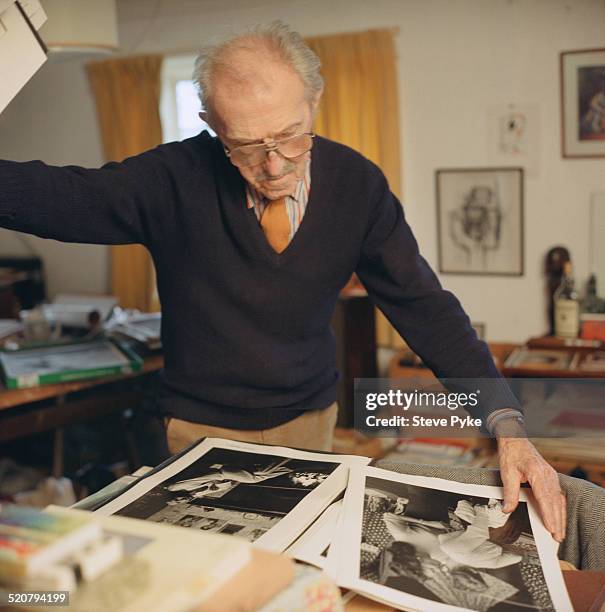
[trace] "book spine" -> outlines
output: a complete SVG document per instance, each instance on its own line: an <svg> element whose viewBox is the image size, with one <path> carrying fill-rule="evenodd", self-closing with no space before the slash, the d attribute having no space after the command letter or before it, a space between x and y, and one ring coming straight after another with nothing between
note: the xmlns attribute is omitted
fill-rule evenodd
<svg viewBox="0 0 605 612"><path fill-rule="evenodd" d="M34 374L11 378L6 378L6 385L8 389L18 389L50 384L83 380L122 374L129 374L139 370L132 363L127 365L104 367L92 369L80 370L73 370L51 374L41 375Z"/></svg>

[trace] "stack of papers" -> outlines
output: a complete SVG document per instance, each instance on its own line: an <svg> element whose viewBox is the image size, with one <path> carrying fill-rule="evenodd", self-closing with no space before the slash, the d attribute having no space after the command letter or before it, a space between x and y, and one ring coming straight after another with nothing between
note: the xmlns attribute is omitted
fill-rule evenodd
<svg viewBox="0 0 605 612"><path fill-rule="evenodd" d="M510 515L502 511L503 490L499 487L468 485L441 479L404 475L368 466L368 458L326 454L207 438L139 479L100 508L97 513L114 514L184 527L187 531L227 534L250 541L254 547L285 552L292 557L323 568L339 585L396 608L438 611L507 609L572 610L557 558L557 544L542 524L531 491L522 490L518 509Z"/></svg>

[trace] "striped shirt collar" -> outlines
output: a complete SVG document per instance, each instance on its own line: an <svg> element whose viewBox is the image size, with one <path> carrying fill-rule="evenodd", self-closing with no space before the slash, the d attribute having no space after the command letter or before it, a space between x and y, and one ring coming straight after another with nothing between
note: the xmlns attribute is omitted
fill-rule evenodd
<svg viewBox="0 0 605 612"><path fill-rule="evenodd" d="M305 207L309 196L310 186L310 171L311 159L307 161L304 177L299 181L294 194L286 197ZM267 200L260 192L253 188L250 184L246 183L246 205L248 209L255 208L258 212L262 213L267 204Z"/></svg>

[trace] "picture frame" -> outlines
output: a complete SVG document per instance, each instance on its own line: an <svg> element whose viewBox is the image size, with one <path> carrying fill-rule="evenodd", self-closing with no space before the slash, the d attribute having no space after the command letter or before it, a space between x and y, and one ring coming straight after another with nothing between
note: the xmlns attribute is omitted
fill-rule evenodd
<svg viewBox="0 0 605 612"><path fill-rule="evenodd" d="M592 158L605 157L605 48L565 51L560 54L561 110L561 120L562 154L563 158Z"/></svg>
<svg viewBox="0 0 605 612"><path fill-rule="evenodd" d="M523 276L524 272L524 169L519 167L452 168L436 169L436 188L438 245L438 268L440 273L467 275Z"/></svg>
<svg viewBox="0 0 605 612"><path fill-rule="evenodd" d="M516 349L510 354L503 366L508 369L518 369L547 372L552 371L567 371L573 369L575 362L575 352L566 350L553 350L522 347Z"/></svg>

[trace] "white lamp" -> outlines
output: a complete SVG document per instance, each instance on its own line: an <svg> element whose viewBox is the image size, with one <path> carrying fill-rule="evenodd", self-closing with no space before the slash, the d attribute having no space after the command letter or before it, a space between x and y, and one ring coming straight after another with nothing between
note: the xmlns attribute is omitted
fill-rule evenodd
<svg viewBox="0 0 605 612"><path fill-rule="evenodd" d="M115 0L40 0L48 18L45 24L40 30L40 34L51 53L109 53L118 49L118 37L116 4Z"/></svg>

